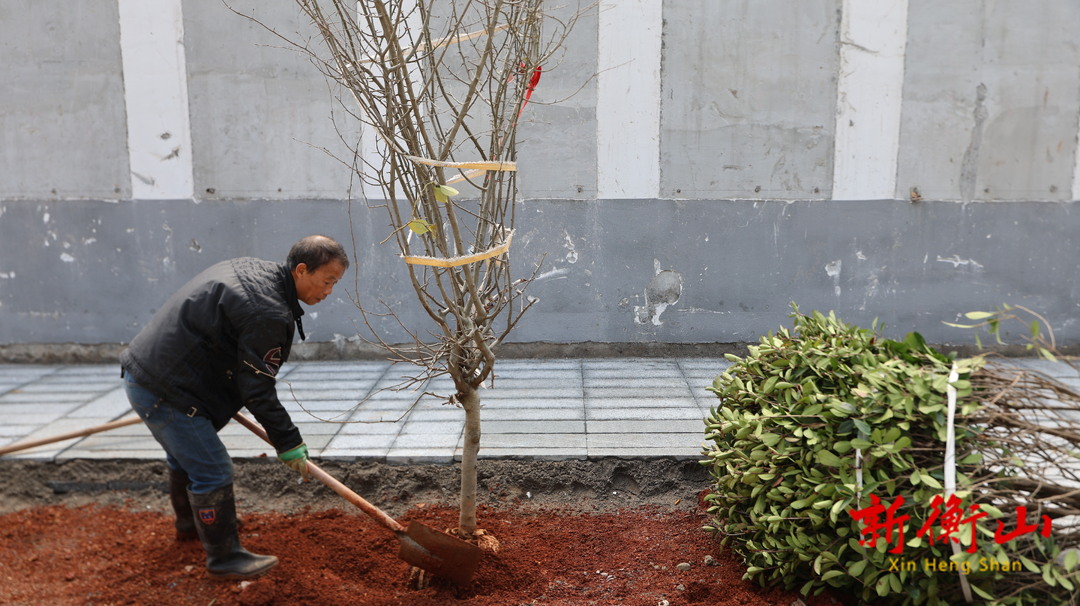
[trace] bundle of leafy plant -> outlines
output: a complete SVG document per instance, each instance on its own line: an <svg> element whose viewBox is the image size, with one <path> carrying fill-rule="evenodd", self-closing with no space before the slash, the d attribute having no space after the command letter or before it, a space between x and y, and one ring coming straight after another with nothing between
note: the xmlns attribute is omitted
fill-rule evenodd
<svg viewBox="0 0 1080 606"><path fill-rule="evenodd" d="M705 460L715 481L707 499L714 529L747 566L746 577L765 585L782 585L810 595L831 586L867 599L906 604L957 604L971 598L1005 604L1067 604L1077 600L1076 550L1080 529L1072 516L1080 512L1080 485L1067 468L1080 469L1076 448L1077 423L1050 425L1032 416L1032 401L1047 409L1046 396L1015 391L1021 380L1012 381L983 357L957 360L933 350L916 332L899 341L882 338L877 328L865 329L843 323L833 313L802 315L794 305L794 327L764 336L745 358L729 355L730 365L710 388L720 400L707 417ZM955 487L946 487L946 442L953 434ZM955 390L954 424L949 423L949 390Z"/></svg>

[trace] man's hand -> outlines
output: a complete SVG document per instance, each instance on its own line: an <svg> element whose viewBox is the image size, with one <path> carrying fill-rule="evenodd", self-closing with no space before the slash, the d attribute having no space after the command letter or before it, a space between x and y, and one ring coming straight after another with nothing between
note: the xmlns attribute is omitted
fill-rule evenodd
<svg viewBox="0 0 1080 606"><path fill-rule="evenodd" d="M307 470L308 452L307 444L301 443L299 446L279 454L278 457L285 465L302 474L304 480L306 481L310 478Z"/></svg>

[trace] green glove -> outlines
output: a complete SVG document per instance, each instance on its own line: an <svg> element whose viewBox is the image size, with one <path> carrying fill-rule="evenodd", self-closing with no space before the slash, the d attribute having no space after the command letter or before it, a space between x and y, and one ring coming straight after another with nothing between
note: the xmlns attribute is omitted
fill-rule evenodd
<svg viewBox="0 0 1080 606"><path fill-rule="evenodd" d="M309 475L307 470L308 450L306 444L302 443L299 446L279 454L278 457L285 465L302 474L304 480L307 480Z"/></svg>

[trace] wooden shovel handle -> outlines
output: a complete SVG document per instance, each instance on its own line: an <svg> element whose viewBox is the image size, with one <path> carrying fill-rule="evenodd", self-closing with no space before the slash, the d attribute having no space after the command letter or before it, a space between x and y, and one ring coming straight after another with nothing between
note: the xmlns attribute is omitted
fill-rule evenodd
<svg viewBox="0 0 1080 606"><path fill-rule="evenodd" d="M0 448L0 456L19 451L43 445L75 438L81 437L108 430L140 423L143 421L139 416L129 418L123 419L101 425L74 431L47 438L13 444Z"/></svg>
<svg viewBox="0 0 1080 606"><path fill-rule="evenodd" d="M404 533L406 529L402 525L378 508L350 489L310 460L307 460L307 467L308 473L361 510L376 521L396 533ZM241 413L235 413L234 419L268 443L273 445L264 429L253 421Z"/></svg>

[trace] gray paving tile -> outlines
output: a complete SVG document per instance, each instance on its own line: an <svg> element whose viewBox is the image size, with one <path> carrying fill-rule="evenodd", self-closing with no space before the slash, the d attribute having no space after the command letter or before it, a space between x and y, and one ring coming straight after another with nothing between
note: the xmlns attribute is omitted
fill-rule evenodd
<svg viewBox="0 0 1080 606"><path fill-rule="evenodd" d="M547 449L584 449L587 445L587 437L580 433L553 433L540 436L523 434L484 434L481 439L481 451L490 448L496 449L525 448L540 450Z"/></svg>
<svg viewBox="0 0 1080 606"><path fill-rule="evenodd" d="M70 439L46 444L27 449L19 450L4 457L27 458L40 458L51 459L66 449L79 443L82 438L72 438ZM45 434L34 437L28 437L26 441L32 441L39 438L46 438L53 434ZM19 440L12 440L9 444L14 444L25 441L21 439Z"/></svg>
<svg viewBox="0 0 1080 606"><path fill-rule="evenodd" d="M377 382L377 377L367 379L345 380L310 380L306 379L290 380L279 380L277 384L278 392L302 394L306 393L332 390L337 391L344 391L350 394L356 394L365 395Z"/></svg>
<svg viewBox="0 0 1080 606"><path fill-rule="evenodd" d="M385 371L393 366L389 361L357 360L355 361L306 361L298 364L294 372L315 373L331 373L335 376L341 376L353 372L364 372Z"/></svg>
<svg viewBox="0 0 1080 606"><path fill-rule="evenodd" d="M319 458L328 460L349 461L373 461L381 463L385 462L388 449L376 448L351 447L347 448L335 448L327 449L320 453Z"/></svg>
<svg viewBox="0 0 1080 606"><path fill-rule="evenodd" d="M591 448L587 449L587 457L591 459L608 457L641 459L646 458L672 458L680 460L695 460L700 458L700 453L697 449L687 448L670 448L666 447L660 448Z"/></svg>
<svg viewBox="0 0 1080 606"><path fill-rule="evenodd" d="M352 409L355 415L367 411L402 411L407 410L419 403L412 399L403 399L393 398L389 399L383 398L375 398L362 401L356 402Z"/></svg>
<svg viewBox="0 0 1080 606"><path fill-rule="evenodd" d="M404 424L398 435L405 436L423 435L426 436L441 436L445 435L460 436L464 428L464 418L456 421L410 421Z"/></svg>
<svg viewBox="0 0 1080 606"><path fill-rule="evenodd" d="M514 394L524 394L528 397L540 397L547 395L558 397L556 393L550 393L554 390L575 390L579 396L584 380L579 376L564 378L539 378L521 379L501 378L496 380L493 385L486 389L481 390L481 394L492 393L497 394L507 392Z"/></svg>
<svg viewBox="0 0 1080 606"><path fill-rule="evenodd" d="M3 401L0 397L0 418L7 419L15 415L25 415L47 420L53 419L66 414L79 406L80 402L51 403L47 402L32 403L22 402L12 403Z"/></svg>
<svg viewBox="0 0 1080 606"><path fill-rule="evenodd" d="M112 429L92 435L119 437L139 436L150 435L149 429L143 423L136 423L134 424ZM86 428L102 425L119 419L115 417L107 418L84 418L72 419L65 416L65 419L72 420L77 420L83 423ZM134 413L119 417L122 419L134 418Z"/></svg>
<svg viewBox="0 0 1080 606"><path fill-rule="evenodd" d="M235 435L221 435L221 439L232 456L233 451L242 449L253 450L257 450L270 456L276 456L276 450L271 445L249 431L246 435L241 434ZM312 438L319 438L317 435Z"/></svg>
<svg viewBox="0 0 1080 606"><path fill-rule="evenodd" d="M21 452L9 454L4 456L14 459L30 461L53 461L57 459L58 451L54 450L50 450L46 451Z"/></svg>
<svg viewBox="0 0 1080 606"><path fill-rule="evenodd" d="M336 435L342 436L355 435L370 435L368 434L394 435L399 434L404 423L396 422L361 422L356 420L340 424Z"/></svg>
<svg viewBox="0 0 1080 606"><path fill-rule="evenodd" d="M583 380L586 387L616 386L628 383L643 385L685 384L685 376L678 367L670 369L629 369L586 372Z"/></svg>
<svg viewBox="0 0 1080 606"><path fill-rule="evenodd" d="M71 409L66 406L62 407L57 407L50 411L39 411L35 405L31 411L15 412L10 409L15 405L6 405L0 404L0 419L5 424L29 426L34 426L43 425L64 415L65 409Z"/></svg>
<svg viewBox="0 0 1080 606"><path fill-rule="evenodd" d="M497 361L496 368L496 373L503 369L527 369L531 368L554 369L579 369L581 366L581 361L577 359L506 359Z"/></svg>
<svg viewBox="0 0 1080 606"><path fill-rule="evenodd" d="M327 447L327 446L336 435L330 434L307 433L302 435L305 443L308 447L310 451L318 452Z"/></svg>
<svg viewBox="0 0 1080 606"><path fill-rule="evenodd" d="M732 366L732 363L725 360L714 360L712 361L699 361L694 363L686 361L680 361L679 366L687 376L702 376L717 375L721 374Z"/></svg>
<svg viewBox="0 0 1080 606"><path fill-rule="evenodd" d="M578 420L583 420L585 416L584 405L573 408L557 408L545 409L524 407L520 408L505 408L483 409L481 415L482 423L486 431L489 423L494 422L549 421L554 422Z"/></svg>
<svg viewBox="0 0 1080 606"><path fill-rule="evenodd" d="M405 422L411 414L410 410L406 408L399 409L364 409L356 411L348 418L347 426L353 424L361 426L370 425L393 425Z"/></svg>
<svg viewBox="0 0 1080 606"><path fill-rule="evenodd" d="M231 421L218 432L218 436L242 436L252 435L251 431L242 425L235 421ZM258 421L245 410L243 414L258 425Z"/></svg>
<svg viewBox="0 0 1080 606"><path fill-rule="evenodd" d="M541 400L565 398L580 398L584 396L583 389L579 386L570 386L562 385L545 389L516 389L504 385L494 389L480 390L481 401L492 399L504 399Z"/></svg>
<svg viewBox="0 0 1080 606"><path fill-rule="evenodd" d="M700 419L700 413L698 408L659 408L645 407L637 408L614 407L610 408L592 408L586 411L586 421L623 420L649 420Z"/></svg>
<svg viewBox="0 0 1080 606"><path fill-rule="evenodd" d="M685 383L669 385L657 387L653 386L623 387L585 387L585 397L590 399L621 398L650 398L659 400L673 398L692 397L693 393Z"/></svg>
<svg viewBox="0 0 1080 606"><path fill-rule="evenodd" d="M52 379L45 379L22 386L18 391L22 393L32 393L81 394L85 397L118 387L120 387L119 379L107 381L89 381L73 376L70 381L63 381Z"/></svg>
<svg viewBox="0 0 1080 606"><path fill-rule="evenodd" d="M681 408L697 410L699 407L694 397L685 397L655 398L622 397L596 397L587 399L587 410L618 408Z"/></svg>
<svg viewBox="0 0 1080 606"><path fill-rule="evenodd" d="M388 464L397 465L419 465L452 464L456 459L454 449L442 449L392 448L385 456L385 460Z"/></svg>
<svg viewBox="0 0 1080 606"><path fill-rule="evenodd" d="M0 364L0 379L6 381L10 379L27 382L35 380L55 372L62 366L42 365L4 364Z"/></svg>
<svg viewBox="0 0 1080 606"><path fill-rule="evenodd" d="M619 358L586 358L581 360L582 366L585 370L607 368L662 368L676 366L678 362L674 359L662 358Z"/></svg>
<svg viewBox="0 0 1080 606"><path fill-rule="evenodd" d="M590 449L595 448L695 448L700 449L700 445L704 441L702 433L668 433L664 434L648 433L598 433L590 432L587 437L587 442Z"/></svg>
<svg viewBox="0 0 1080 606"><path fill-rule="evenodd" d="M580 368L571 368L559 369L540 367L532 367L506 370L497 367L495 374L495 385L498 386L504 382L533 381L539 382L548 381L568 381L581 383L582 375Z"/></svg>
<svg viewBox="0 0 1080 606"><path fill-rule="evenodd" d="M330 368L321 364L306 363L283 375L279 375L279 380L290 382L302 381L307 382L331 382L371 380L379 378L386 375L389 369L389 365L361 365L339 368Z"/></svg>
<svg viewBox="0 0 1080 606"><path fill-rule="evenodd" d="M67 413L67 417L115 417L131 411L131 407L123 387L118 387Z"/></svg>
<svg viewBox="0 0 1080 606"><path fill-rule="evenodd" d="M424 384L422 391L425 391L437 394L439 399L445 399L458 391L453 382L448 379L436 379Z"/></svg>
<svg viewBox="0 0 1080 606"><path fill-rule="evenodd" d="M482 448L476 457L481 460L538 460L551 461L574 460L584 460L588 458L587 448L531 448L515 447L513 448Z"/></svg>
<svg viewBox="0 0 1080 606"><path fill-rule="evenodd" d="M26 392L20 389L0 395L0 409L15 405L27 405L36 407L63 404L69 409L73 408L75 404L82 403L93 397L93 394L88 394L77 392L60 393L56 392Z"/></svg>
<svg viewBox="0 0 1080 606"><path fill-rule="evenodd" d="M84 451L94 451L98 452L113 451L120 452L134 450L155 450L164 458L164 450L149 433L145 436L117 437L113 436L109 437L95 436L88 437L79 442L73 449Z"/></svg>
<svg viewBox="0 0 1080 606"><path fill-rule="evenodd" d="M441 434L400 434L396 436L392 446L392 450L410 450L414 449L419 450L429 448L433 450L445 449L447 448L452 449L456 447L461 437L461 432L452 432Z"/></svg>
<svg viewBox="0 0 1080 606"><path fill-rule="evenodd" d="M584 397L568 398L539 398L535 399L511 398L504 398L496 396L487 396L481 398L481 410L518 409L531 409L544 411L549 410L571 408L569 409L583 408L585 404Z"/></svg>
<svg viewBox="0 0 1080 606"><path fill-rule="evenodd" d="M702 419L667 419L663 420L645 419L623 419L621 420L590 420L587 424L587 429L590 435L595 434L679 434L698 433L703 439L704 435L705 425Z"/></svg>
<svg viewBox="0 0 1080 606"><path fill-rule="evenodd" d="M282 404L292 417L305 416L318 419L335 418L339 416L346 418L354 412L358 406L356 402L337 400L305 400L301 402L283 401Z"/></svg>
<svg viewBox="0 0 1080 606"><path fill-rule="evenodd" d="M67 365L59 367L53 376L68 377L102 377L116 380L120 380L120 368L118 364L98 365L79 365Z"/></svg>
<svg viewBox="0 0 1080 606"><path fill-rule="evenodd" d="M709 376L700 378L688 377L686 382L693 390L704 389L712 386L717 376Z"/></svg>
<svg viewBox="0 0 1080 606"><path fill-rule="evenodd" d="M370 393L364 395L365 401L380 400L414 400L424 397L424 389L411 386L401 389L396 389L397 383L387 382L384 381L377 384L373 387Z"/></svg>
<svg viewBox="0 0 1080 606"><path fill-rule="evenodd" d="M29 425L23 425L5 424L0 426L0 437L16 438L15 437L21 438L31 433L39 427L39 424Z"/></svg>
<svg viewBox="0 0 1080 606"><path fill-rule="evenodd" d="M322 389L278 390L278 397L283 403L290 402L298 402L303 403L328 401L357 403L365 398L368 394L368 390L335 389Z"/></svg>
<svg viewBox="0 0 1080 606"><path fill-rule="evenodd" d="M695 398L701 409L703 416L710 414L711 407L717 407L720 403L720 399L710 394L704 397Z"/></svg>
<svg viewBox="0 0 1080 606"><path fill-rule="evenodd" d="M482 440L486 440L487 436L498 434L520 434L545 436L549 434L564 434L568 433L585 434L585 423L583 418L571 420L553 420L549 419L537 420L485 420L482 424Z"/></svg>
<svg viewBox="0 0 1080 606"><path fill-rule="evenodd" d="M415 410L406 416L404 422L408 423L411 422L436 421L445 422L462 422L464 418L464 413L459 410L449 408L440 410L422 409Z"/></svg>
<svg viewBox="0 0 1080 606"><path fill-rule="evenodd" d="M1040 372L1049 376L1057 378L1067 377L1068 378L1075 378L1080 377L1080 372L1068 365L1062 362L1054 362L1037 358L1010 358L1004 361L1007 364Z"/></svg>
<svg viewBox="0 0 1080 606"><path fill-rule="evenodd" d="M96 441L84 440L53 453L49 458L53 460L64 460L84 458L94 458L98 459L117 458L164 459L165 455L160 446L151 437L133 437L125 439L119 439L115 438Z"/></svg>
<svg viewBox="0 0 1080 606"><path fill-rule="evenodd" d="M300 422L294 417L294 423L306 441L308 437L317 435L322 436L334 436L341 430L342 425L338 423L324 422L314 421L316 422Z"/></svg>
<svg viewBox="0 0 1080 606"><path fill-rule="evenodd" d="M80 417L76 418L64 416L56 419L49 423L42 426L33 432L27 435L27 439L31 440L47 438L75 431L81 431L95 427L111 421L115 417ZM117 428L107 431L110 433L122 432L126 427Z"/></svg>
<svg viewBox="0 0 1080 606"><path fill-rule="evenodd" d="M298 426L302 424L319 425L326 426L320 432L325 433L326 428L339 426L352 418L353 411L343 411L327 410L323 411L311 409L297 412L291 412L290 415L294 423Z"/></svg>
<svg viewBox="0 0 1080 606"><path fill-rule="evenodd" d="M589 390L608 389L671 389L684 390L688 385L682 376L664 377L632 376L634 377L619 377L585 378L584 387Z"/></svg>
<svg viewBox="0 0 1080 606"><path fill-rule="evenodd" d="M387 453L396 439L396 434L365 434L361 435L338 435L331 440L323 450L324 456L336 453L343 454L350 450L358 449L369 450L379 450L383 456Z"/></svg>
<svg viewBox="0 0 1080 606"><path fill-rule="evenodd" d="M681 358L677 360L678 365L685 369L698 369L703 368L710 369L717 366L728 366L732 363L720 355L715 357L697 358Z"/></svg>

